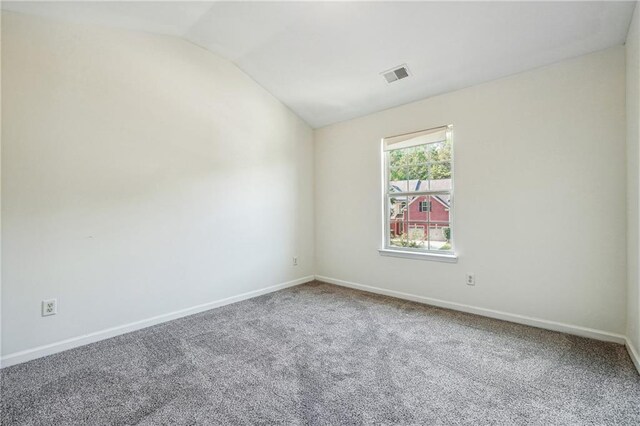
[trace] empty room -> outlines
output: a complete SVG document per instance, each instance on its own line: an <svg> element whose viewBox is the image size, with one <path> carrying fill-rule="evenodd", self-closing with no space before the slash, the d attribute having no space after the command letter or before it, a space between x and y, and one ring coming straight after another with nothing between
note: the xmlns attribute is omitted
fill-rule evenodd
<svg viewBox="0 0 640 426"><path fill-rule="evenodd" d="M640 6L634 1L509 2L291 1L112 1L2 1L1 6L0 425L640 425Z"/></svg>

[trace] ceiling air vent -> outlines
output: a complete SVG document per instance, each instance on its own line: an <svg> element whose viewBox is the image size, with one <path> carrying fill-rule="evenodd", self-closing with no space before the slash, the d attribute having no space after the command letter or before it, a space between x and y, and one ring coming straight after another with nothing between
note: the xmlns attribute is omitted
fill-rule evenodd
<svg viewBox="0 0 640 426"><path fill-rule="evenodd" d="M387 71L380 74L386 79L387 83L391 83L395 81L403 79L409 76L409 70L406 64L404 64Z"/></svg>

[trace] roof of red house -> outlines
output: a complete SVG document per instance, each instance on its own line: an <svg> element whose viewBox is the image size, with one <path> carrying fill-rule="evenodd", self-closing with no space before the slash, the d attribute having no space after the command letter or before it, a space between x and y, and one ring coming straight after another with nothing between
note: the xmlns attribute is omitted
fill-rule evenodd
<svg viewBox="0 0 640 426"><path fill-rule="evenodd" d="M415 191L440 190L449 190L451 187L451 179L442 179L440 180L433 180L429 181L419 180L413 180L391 181L390 184L397 192ZM432 196L448 208L450 205L450 194L440 194ZM420 197L414 196L409 197L409 205Z"/></svg>
<svg viewBox="0 0 640 426"><path fill-rule="evenodd" d="M399 192L411 191L442 190L449 190L451 187L451 179L441 179L439 180L411 180L391 181L390 184L394 188Z"/></svg>

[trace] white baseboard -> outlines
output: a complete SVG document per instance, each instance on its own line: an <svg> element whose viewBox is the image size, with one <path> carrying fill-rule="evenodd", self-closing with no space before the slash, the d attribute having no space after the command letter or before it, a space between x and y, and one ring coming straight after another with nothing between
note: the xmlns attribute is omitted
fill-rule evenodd
<svg viewBox="0 0 640 426"><path fill-rule="evenodd" d="M341 286L412 301L425 304L483 316L521 324L599 340L624 344L627 342L626 337L622 335L594 329L552 321L536 318L468 305L400 292L346 281L323 276L315 275L317 280Z"/></svg>
<svg viewBox="0 0 640 426"><path fill-rule="evenodd" d="M633 362L640 375L640 353L633 345L630 339L628 337L626 340L626 347Z"/></svg>
<svg viewBox="0 0 640 426"><path fill-rule="evenodd" d="M2 357L0 364L3 368L99 341L176 319L259 296L312 281L315 279L336 285L430 305L484 316L507 321L599 340L625 344L633 362L640 373L640 353L634 347L629 339L622 335L593 329L488 309L385 289L317 275L303 277L295 280L192 307L127 324L14 353Z"/></svg>
<svg viewBox="0 0 640 426"><path fill-rule="evenodd" d="M1 364L3 368L67 350L138 330L165 322L191 315L208 310L242 301L314 280L314 276L307 276L298 279L257 290L218 300L161 315L127 324L122 325L53 343L14 353L2 357Z"/></svg>

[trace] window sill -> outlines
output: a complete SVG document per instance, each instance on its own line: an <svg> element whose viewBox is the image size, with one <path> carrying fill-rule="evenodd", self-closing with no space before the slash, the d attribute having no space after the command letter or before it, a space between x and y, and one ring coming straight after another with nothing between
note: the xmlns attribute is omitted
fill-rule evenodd
<svg viewBox="0 0 640 426"><path fill-rule="evenodd" d="M419 252L397 250L391 249L378 249L380 255L385 256L412 259L426 260L443 262L450 263L457 263L458 259L456 254L423 253Z"/></svg>

